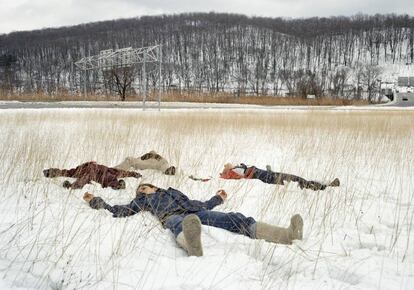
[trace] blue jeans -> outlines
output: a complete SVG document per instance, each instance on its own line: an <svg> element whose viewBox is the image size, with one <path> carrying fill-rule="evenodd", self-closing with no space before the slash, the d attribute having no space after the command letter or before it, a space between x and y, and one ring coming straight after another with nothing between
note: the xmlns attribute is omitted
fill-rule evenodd
<svg viewBox="0 0 414 290"><path fill-rule="evenodd" d="M196 215L200 218L201 224L215 227L224 229L232 232L242 234L254 238L255 236L255 226L256 221L251 217L246 217L240 213L226 213L208 210L198 211L199 212L191 213ZM187 214L183 214L181 215L172 215L164 222L164 226L172 231L176 238L182 230L182 222Z"/></svg>
<svg viewBox="0 0 414 290"><path fill-rule="evenodd" d="M252 179L258 179L265 183L272 184L284 185L286 181L287 183L292 181L298 183L300 188L308 188L314 190L324 190L327 186L315 181L309 181L301 177L295 175L289 174L270 171L264 170L254 167L254 171Z"/></svg>

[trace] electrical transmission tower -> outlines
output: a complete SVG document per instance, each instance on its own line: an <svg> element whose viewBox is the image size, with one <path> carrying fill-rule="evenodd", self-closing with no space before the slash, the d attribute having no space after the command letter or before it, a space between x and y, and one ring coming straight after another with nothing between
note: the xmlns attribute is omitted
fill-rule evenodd
<svg viewBox="0 0 414 290"><path fill-rule="evenodd" d="M158 64L159 73L158 90L158 106L160 109L161 95L161 85L162 63L162 54L161 45L156 45L147 47L135 48L130 47L114 50L111 49L107 50L102 50L99 54L83 58L74 63L77 67L85 72L84 92L86 96L86 73L90 70L99 70L104 72L107 71L120 68L127 68L142 63L142 74L144 82L143 91L143 106L144 110L147 96L146 67L146 63L151 63Z"/></svg>

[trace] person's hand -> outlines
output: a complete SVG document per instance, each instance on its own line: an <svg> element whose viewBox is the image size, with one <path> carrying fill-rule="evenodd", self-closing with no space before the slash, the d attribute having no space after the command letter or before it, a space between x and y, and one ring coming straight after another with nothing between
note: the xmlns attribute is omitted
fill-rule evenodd
<svg viewBox="0 0 414 290"><path fill-rule="evenodd" d="M224 202L226 200L228 195L227 194L225 190L221 189L217 191L216 195L220 196Z"/></svg>
<svg viewBox="0 0 414 290"><path fill-rule="evenodd" d="M83 198L85 201L89 203L94 197L94 195L89 192L85 192Z"/></svg>
<svg viewBox="0 0 414 290"><path fill-rule="evenodd" d="M88 192L85 192L83 198L87 203L88 201L89 206L94 209L101 209L105 208L105 204L104 200L100 197L96 197L92 194Z"/></svg>

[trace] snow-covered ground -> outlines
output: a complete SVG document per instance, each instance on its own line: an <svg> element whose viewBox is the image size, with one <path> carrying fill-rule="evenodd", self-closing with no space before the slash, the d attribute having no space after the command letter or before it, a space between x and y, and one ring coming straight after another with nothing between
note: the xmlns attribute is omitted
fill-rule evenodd
<svg viewBox="0 0 414 290"><path fill-rule="evenodd" d="M115 102L107 101L72 101L50 102L32 102L10 101L0 101L0 110L3 109L85 109L89 108L102 109L128 109L163 110L169 110L188 109L192 110L196 109L213 110L223 109L224 110L259 110L271 112L272 111L302 111L307 110L319 111L323 110L336 111L372 111L377 110L381 111L388 110L413 110L414 106L401 106L394 100L393 102L387 101L386 97L382 98L383 103L374 105L358 106L334 106L330 105L324 106L308 106L290 105L292 106L278 105L273 106L265 105L231 104L223 103L207 103L185 102L161 102L160 107L158 102L146 102L144 109L142 101Z"/></svg>
<svg viewBox="0 0 414 290"><path fill-rule="evenodd" d="M0 110L0 289L14 288L31 289L414 289L414 248L413 244L414 194L414 110L355 111L299 110L283 111L197 110L141 111L125 109L59 109L31 110ZM142 181L153 183L161 187L173 186L188 194L190 198L204 200L209 198L221 187L229 193L228 201L216 209L222 211L238 211L269 223L286 226L292 214L300 213L305 220L304 239L289 246L273 244L240 236L211 227L203 227L204 257L189 257L176 245L171 233L163 228L149 213L140 213L128 218L116 219L104 210L94 211L81 199L84 191L90 191L113 204L126 204L133 198L136 187ZM128 155L138 156L152 149L156 150L181 169L177 176L167 176L154 171L143 171L143 180L127 179L127 189L118 191L103 189L97 184L88 185L82 190L66 190L61 185L65 178L47 179L42 176L42 169L50 167L73 167L90 159L106 165L115 165ZM264 168L268 163L277 171L292 173L325 182L339 176L342 183L341 187L318 192L300 189L293 183L286 186L268 185L256 180L222 180L216 177L225 162L242 162ZM210 182L196 182L186 177L191 174L202 177L214 176Z"/></svg>

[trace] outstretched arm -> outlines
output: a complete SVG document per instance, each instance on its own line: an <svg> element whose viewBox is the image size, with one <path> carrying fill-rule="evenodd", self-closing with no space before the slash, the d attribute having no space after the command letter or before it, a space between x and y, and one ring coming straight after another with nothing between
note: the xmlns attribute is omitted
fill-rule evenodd
<svg viewBox="0 0 414 290"><path fill-rule="evenodd" d="M223 203L223 202L227 197L227 193L223 190L219 190L214 197L213 196L210 200L203 202L204 201L195 200L191 200L184 194L178 190L175 189L170 187L167 191L168 193L181 202L186 203L188 202L195 206L203 208L207 210L210 210L219 205Z"/></svg>
<svg viewBox="0 0 414 290"><path fill-rule="evenodd" d="M125 205L116 205L112 206L108 204L100 197L96 197L92 194L86 191L83 198L87 202L88 202L91 208L96 209L105 209L109 211L113 214L113 217L125 217L133 215L140 211L145 209L146 202L144 197L136 198L129 204Z"/></svg>
<svg viewBox="0 0 414 290"><path fill-rule="evenodd" d="M207 209L207 210L211 210L215 207L223 203L227 198L227 194L224 190L220 190L218 191L217 191L216 195L207 201L203 202L193 200L193 202L199 202L201 206Z"/></svg>

